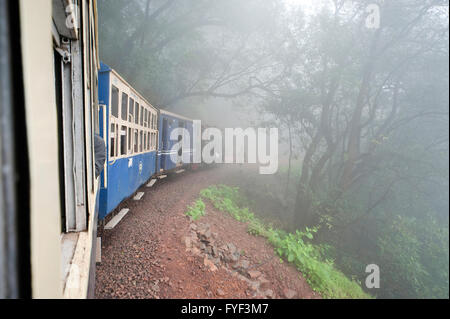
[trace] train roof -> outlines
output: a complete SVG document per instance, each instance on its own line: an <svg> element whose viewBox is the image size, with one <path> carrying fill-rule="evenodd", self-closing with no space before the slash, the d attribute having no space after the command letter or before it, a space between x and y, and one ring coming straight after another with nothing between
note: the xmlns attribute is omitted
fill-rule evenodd
<svg viewBox="0 0 450 319"><path fill-rule="evenodd" d="M163 109L159 109L161 114L167 115L181 119L189 121L193 121L193 119L177 114Z"/></svg>
<svg viewBox="0 0 450 319"><path fill-rule="evenodd" d="M128 81L127 81L116 71L108 65L102 62L100 64L100 68L99 72L112 72L116 76L122 81L128 85L133 92L147 103L152 107L159 110L161 114L162 114L189 121L193 121L193 119L162 109L154 106L145 98L130 85Z"/></svg>

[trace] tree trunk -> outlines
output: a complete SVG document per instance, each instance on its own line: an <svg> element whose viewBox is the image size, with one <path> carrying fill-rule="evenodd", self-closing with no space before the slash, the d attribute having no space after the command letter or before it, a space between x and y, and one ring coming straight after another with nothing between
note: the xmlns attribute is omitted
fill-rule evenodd
<svg viewBox="0 0 450 319"><path fill-rule="evenodd" d="M290 180L291 170L292 152L292 139L291 128L290 123L288 123L289 141L289 159L288 166L287 179L285 193L285 198L287 198L289 189Z"/></svg>
<svg viewBox="0 0 450 319"><path fill-rule="evenodd" d="M294 223L296 227L301 229L315 225L315 220L314 215L312 209L312 195L310 191L303 185L299 185L296 198L295 213L295 218Z"/></svg>

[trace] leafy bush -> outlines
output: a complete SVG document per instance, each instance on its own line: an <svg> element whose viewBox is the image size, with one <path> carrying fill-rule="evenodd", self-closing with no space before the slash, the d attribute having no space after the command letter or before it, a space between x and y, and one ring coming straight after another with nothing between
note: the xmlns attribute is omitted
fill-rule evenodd
<svg viewBox="0 0 450 319"><path fill-rule="evenodd" d="M408 293L407 298L448 298L448 287L449 283L448 270L448 229L446 225L439 225L436 221L431 218L426 221L419 223L414 218L410 218L402 216L396 216L389 225L383 225L383 234L378 240L379 256L384 267L385 277L398 289ZM395 290L388 290L384 293L390 298L395 298L397 295Z"/></svg>
<svg viewBox="0 0 450 319"><path fill-rule="evenodd" d="M239 194L239 188L223 185L211 186L201 191L200 194L203 198L210 200L215 207L220 210L229 214L234 218L239 221L248 223L248 232L251 234L265 237L274 247L277 254L281 257L294 264L298 270L302 272L312 288L326 298L373 298L363 291L358 283L346 277L342 272L335 268L333 260L324 258L325 247L321 245L315 245L310 242L313 238L313 234L317 232L317 228L310 229L308 228L302 232L297 230L295 233L289 233L267 226L252 213L247 207L243 207L236 203L244 203L247 201Z"/></svg>
<svg viewBox="0 0 450 319"><path fill-rule="evenodd" d="M194 220L196 220L205 215L205 203L201 200L203 199L197 199L194 205L195 206L188 206L188 210L185 214L188 216L189 216Z"/></svg>

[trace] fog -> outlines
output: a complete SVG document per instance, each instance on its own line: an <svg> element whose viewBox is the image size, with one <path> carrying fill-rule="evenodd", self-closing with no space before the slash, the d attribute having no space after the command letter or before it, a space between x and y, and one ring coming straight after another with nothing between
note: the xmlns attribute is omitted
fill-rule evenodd
<svg viewBox="0 0 450 319"><path fill-rule="evenodd" d="M226 184L237 187L245 202L261 222L285 233L305 232L305 246L297 248L311 247L324 272L331 267L357 282L366 293L379 298L448 298L449 240L449 140L449 79L448 1L426 0L356 1L270 0L99 0L99 50L101 59L116 70L152 104L220 128L274 127L279 129L279 166L276 175L259 175L256 165L216 165L217 169L230 170ZM375 263L380 269L382 285L376 289L365 286L366 266ZM298 261L298 268L306 267L306 274L317 269Z"/></svg>

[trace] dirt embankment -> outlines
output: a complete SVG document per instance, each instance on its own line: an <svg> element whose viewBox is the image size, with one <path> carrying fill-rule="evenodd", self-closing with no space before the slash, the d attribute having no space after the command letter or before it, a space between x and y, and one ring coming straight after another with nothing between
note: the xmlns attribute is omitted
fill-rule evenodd
<svg viewBox="0 0 450 319"><path fill-rule="evenodd" d="M128 215L112 230L99 230L102 240L102 262L96 266L96 298L305 298L320 298L308 285L302 275L295 268L279 259L264 238L256 237L247 233L245 224L240 223L224 213L216 211L211 205L207 204L206 215L194 222L185 216L186 207L194 202L200 190L212 184L222 183L229 173L229 169L209 169L176 175L157 182L154 187L140 189L146 193L140 201L128 200L120 206L130 208Z"/></svg>

